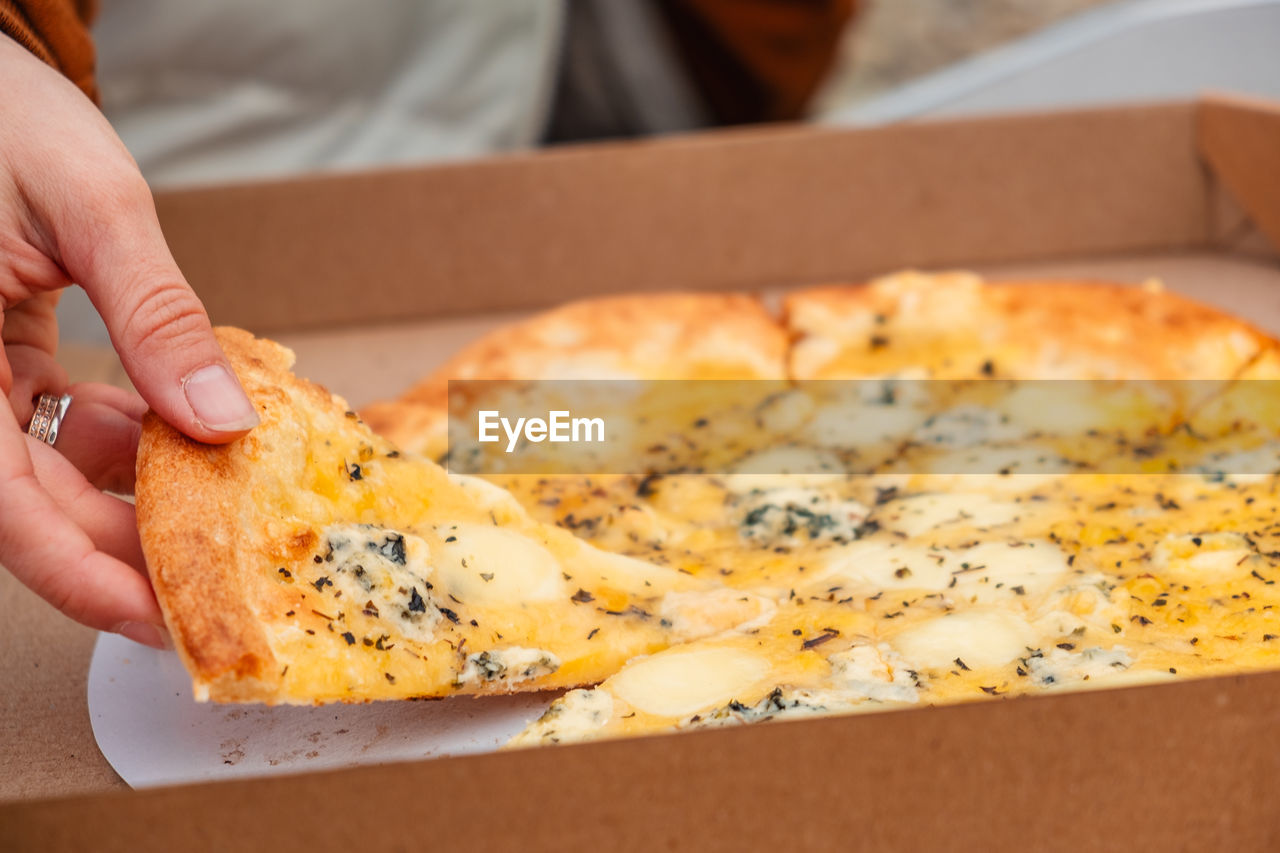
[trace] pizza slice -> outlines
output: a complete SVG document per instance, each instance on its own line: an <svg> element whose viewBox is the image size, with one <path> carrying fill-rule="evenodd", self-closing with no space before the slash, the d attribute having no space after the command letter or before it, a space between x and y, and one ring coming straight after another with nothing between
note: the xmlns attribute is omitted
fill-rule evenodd
<svg viewBox="0 0 1280 853"><path fill-rule="evenodd" d="M507 493L481 480L451 476L434 463L403 453L367 429L339 397L291 374L292 352L239 330L219 329L219 339L262 419L259 428L228 446L206 446L188 439L151 415L140 442L137 493L139 528L154 587L178 651L192 676L197 698L239 702L304 703L496 693L598 683L632 657L758 618L774 605L762 597L647 562L598 550L564 530L537 522Z"/></svg>

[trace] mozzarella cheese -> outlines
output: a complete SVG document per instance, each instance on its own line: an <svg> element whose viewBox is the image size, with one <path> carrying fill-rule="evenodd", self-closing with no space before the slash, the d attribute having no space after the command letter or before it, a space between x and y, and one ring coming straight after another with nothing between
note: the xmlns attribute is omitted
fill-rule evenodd
<svg viewBox="0 0 1280 853"><path fill-rule="evenodd" d="M638 661L624 668L613 680L611 694L634 709L659 717L683 717L733 700L735 696L750 688L769 672L769 662L763 656L732 648L712 648L675 648Z"/></svg>
<svg viewBox="0 0 1280 853"><path fill-rule="evenodd" d="M442 527L443 540L437 565L440 578L459 599L484 604L511 602L545 602L567 597L572 593L563 577L559 562L547 548L526 537L507 529L475 524L459 524Z"/></svg>
<svg viewBox="0 0 1280 853"><path fill-rule="evenodd" d="M1036 646L1038 637L1026 620L1015 614L1002 610L983 608L944 614L909 629L893 638L892 643L907 661L920 668L941 669L952 667L994 667L1013 660Z"/></svg>

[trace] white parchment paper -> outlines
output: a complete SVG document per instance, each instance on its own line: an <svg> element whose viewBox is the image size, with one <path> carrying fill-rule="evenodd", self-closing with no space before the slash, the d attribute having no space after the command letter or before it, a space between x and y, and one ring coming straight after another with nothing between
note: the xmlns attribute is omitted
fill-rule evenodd
<svg viewBox="0 0 1280 853"><path fill-rule="evenodd" d="M479 699L464 697L433 701L405 701L311 707L275 707L197 703L192 698L189 677L175 653L151 650L114 634L99 634L88 677L88 703L94 735L105 758L129 785L139 788L306 771L493 751L545 711L556 694L532 694Z"/></svg>

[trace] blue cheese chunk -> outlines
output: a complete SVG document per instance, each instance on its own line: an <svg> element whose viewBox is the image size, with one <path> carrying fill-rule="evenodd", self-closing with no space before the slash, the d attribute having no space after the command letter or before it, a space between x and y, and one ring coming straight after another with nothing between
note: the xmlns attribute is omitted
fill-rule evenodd
<svg viewBox="0 0 1280 853"><path fill-rule="evenodd" d="M1026 659L1027 670L1035 683L1040 687L1053 688L1078 685L1080 682L1106 678L1129 669L1133 662L1127 651L1121 647L1109 648L1091 647L1076 651L1067 651L1061 648L1054 648L1046 652L1037 651Z"/></svg>
<svg viewBox="0 0 1280 853"><path fill-rule="evenodd" d="M345 601L346 605L383 620L399 629L405 637L426 642L431 640L442 616L433 592L429 546L421 538L372 525L341 524L328 526L323 533L323 551L317 558L318 578L310 583L322 593Z"/></svg>
<svg viewBox="0 0 1280 853"><path fill-rule="evenodd" d="M817 542L846 543L858 539L869 511L867 507L858 501L841 499L818 489L790 487L751 490L737 501L738 530L742 539L761 546L790 545L805 540Z"/></svg>
<svg viewBox="0 0 1280 853"><path fill-rule="evenodd" d="M514 646L503 649L485 651L469 655L463 668L456 679L458 685L482 682L500 682L515 684L553 673L561 667L561 661L556 655L546 650Z"/></svg>
<svg viewBox="0 0 1280 853"><path fill-rule="evenodd" d="M857 645L827 657L832 669L831 686L852 699L867 699L878 702L914 703L918 701L917 677L904 660L886 642L875 646Z"/></svg>

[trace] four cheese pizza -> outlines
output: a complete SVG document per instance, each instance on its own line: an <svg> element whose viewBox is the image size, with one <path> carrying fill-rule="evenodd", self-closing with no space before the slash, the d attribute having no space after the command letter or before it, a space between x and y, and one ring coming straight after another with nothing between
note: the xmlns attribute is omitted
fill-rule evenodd
<svg viewBox="0 0 1280 853"><path fill-rule="evenodd" d="M735 396L666 396L669 434L636 433L644 471L533 476L494 472L481 479L449 474L370 435L333 399L284 373L279 355L267 380L245 382L264 413L264 426L229 449L198 448L151 422L140 475L140 519L159 594L193 674L213 698L308 702L575 686L512 743L522 745L955 701L1265 668L1280 662L1280 547L1274 472L1280 463L1264 381L1280 375L1277 343L1247 324L1159 289L1098 283L987 284L971 274L900 274L862 286L825 287L788 294L780 322L749 296L657 294L579 302L495 332L466 349L398 401L371 406L363 415L401 448L444 457L450 380L744 380ZM193 517L234 514L248 541L208 558L206 542L184 547L194 470L228 496ZM230 594L205 612L173 566L198 565L185 582L231 571ZM419 594L428 629L402 624ZM229 345L278 353L268 344L232 336Z"/></svg>

